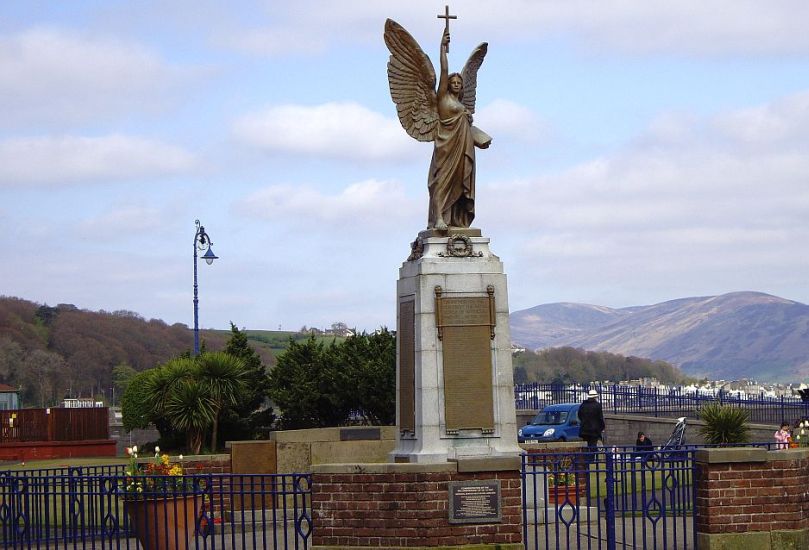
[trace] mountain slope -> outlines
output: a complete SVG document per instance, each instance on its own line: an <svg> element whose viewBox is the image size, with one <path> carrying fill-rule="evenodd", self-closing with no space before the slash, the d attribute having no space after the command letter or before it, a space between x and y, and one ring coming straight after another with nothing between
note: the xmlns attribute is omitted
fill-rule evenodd
<svg viewBox="0 0 809 550"><path fill-rule="evenodd" d="M511 336L514 341L531 348L541 348L562 346L573 339L580 337L588 332L617 321L626 315L623 311L605 307L572 303L555 303L536 306L532 308L515 312L510 315Z"/></svg>
<svg viewBox="0 0 809 550"><path fill-rule="evenodd" d="M516 343L531 348L566 345L664 360L680 366L688 374L726 379L748 377L768 380L799 381L809 376L809 305L757 292L737 292L718 296L686 298L653 305L612 310L595 306L565 304L590 311L591 315L581 315L580 320L560 314L558 304L540 306L511 314L512 336ZM609 314L599 315L595 313L603 310Z"/></svg>

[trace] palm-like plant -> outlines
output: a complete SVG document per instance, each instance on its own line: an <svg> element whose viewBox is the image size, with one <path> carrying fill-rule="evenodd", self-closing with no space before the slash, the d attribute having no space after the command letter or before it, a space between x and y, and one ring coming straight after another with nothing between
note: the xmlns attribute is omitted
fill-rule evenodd
<svg viewBox="0 0 809 550"><path fill-rule="evenodd" d="M180 431L176 427L174 421L166 411L166 405L178 387L183 381L191 378L194 368L194 361L189 357L175 357L164 364L148 371L149 375L144 376L140 388L136 386L131 388L131 392L137 392L142 394L141 400L149 418L158 426L162 426L161 433L168 428L175 432Z"/></svg>
<svg viewBox="0 0 809 550"><path fill-rule="evenodd" d="M749 441L749 428L747 424L749 417L749 411L739 408L716 403L712 403L700 408L700 418L705 424L699 428L699 432L709 444L730 444L745 443Z"/></svg>
<svg viewBox="0 0 809 550"><path fill-rule="evenodd" d="M212 424L215 416L214 410L214 404L209 390L202 381L189 378L181 381L174 386L173 390L166 400L164 407L164 413L176 430L186 433L188 447L195 454L199 454L203 441L204 430Z"/></svg>
<svg viewBox="0 0 809 550"><path fill-rule="evenodd" d="M189 449L196 454L201 450L204 430L212 427L212 449L216 449L219 416L223 408L236 403L244 389L245 366L243 360L223 352L204 353L196 358L184 357L174 358L155 369L145 382L143 389L145 401L150 406L153 416L164 418L173 429L186 434Z"/></svg>
<svg viewBox="0 0 809 550"><path fill-rule="evenodd" d="M211 445L213 452L217 449L217 440L219 417L221 412L225 406L237 404L239 397L244 390L246 371L245 363L242 359L223 352L203 353L198 357L195 372L196 376L205 389L210 399L213 411Z"/></svg>

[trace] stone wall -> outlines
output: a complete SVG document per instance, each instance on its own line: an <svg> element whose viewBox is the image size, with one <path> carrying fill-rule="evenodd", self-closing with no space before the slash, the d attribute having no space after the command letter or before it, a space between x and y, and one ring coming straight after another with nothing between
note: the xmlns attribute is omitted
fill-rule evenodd
<svg viewBox="0 0 809 550"><path fill-rule="evenodd" d="M753 448L716 448L696 451L698 473L696 517L699 549L706 550L748 548L765 550L809 548L809 449L795 449L775 451Z"/></svg>
<svg viewBox="0 0 809 550"><path fill-rule="evenodd" d="M274 443L277 460L277 473L310 472L313 465L331 463L380 463L387 462L389 453L394 449L395 443L396 426L377 426L375 427L342 427L299 430L292 430L272 432L270 442Z"/></svg>

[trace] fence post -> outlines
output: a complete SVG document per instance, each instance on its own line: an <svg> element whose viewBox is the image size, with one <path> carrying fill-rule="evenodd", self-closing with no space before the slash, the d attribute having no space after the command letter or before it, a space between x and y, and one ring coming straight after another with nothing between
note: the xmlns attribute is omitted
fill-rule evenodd
<svg viewBox="0 0 809 550"><path fill-rule="evenodd" d="M606 473L605 477L606 489L606 497L605 501L607 548L609 550L616 550L615 512L614 494L615 490L614 458L609 449L605 448L605 457Z"/></svg>
<svg viewBox="0 0 809 550"><path fill-rule="evenodd" d="M613 398L613 413L617 413L618 411L618 401L617 388L618 388L617 384L613 384L612 388Z"/></svg>

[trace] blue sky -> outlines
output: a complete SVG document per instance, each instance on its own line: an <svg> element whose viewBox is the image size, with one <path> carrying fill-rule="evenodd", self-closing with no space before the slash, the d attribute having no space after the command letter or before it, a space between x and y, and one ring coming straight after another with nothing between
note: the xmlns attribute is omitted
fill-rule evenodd
<svg viewBox="0 0 809 550"><path fill-rule="evenodd" d="M85 309L133 310L148 318L192 324L192 244L196 217L207 227L220 261L200 268L200 325L226 329L229 320L247 328L290 329L341 322L364 329L395 325L395 283L410 242L426 224L426 174L432 146L411 140L400 127L388 92L383 27L387 16L406 27L436 63L444 1L222 2L199 0L52 2L28 0L0 3L0 238L6 255L0 267L0 293L49 304L73 303ZM512 311L559 300L619 307L647 304L688 296L756 289L809 304L809 154L809 4L798 0L767 3L752 1L515 1L463 1L452 6L450 69L460 69L475 44L488 40L490 49L478 79L476 124L495 138L491 148L478 154L476 222L507 267Z"/></svg>

